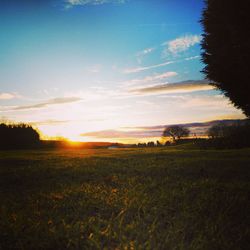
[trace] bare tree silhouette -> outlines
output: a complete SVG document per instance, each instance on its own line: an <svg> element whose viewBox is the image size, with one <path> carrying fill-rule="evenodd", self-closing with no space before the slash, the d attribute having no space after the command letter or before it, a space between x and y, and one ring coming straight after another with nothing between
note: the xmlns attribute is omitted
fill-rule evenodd
<svg viewBox="0 0 250 250"><path fill-rule="evenodd" d="M164 131L163 130L163 135L161 136L166 137L172 137L173 141L175 142L177 137L177 139L179 139L183 137L185 137L189 135L190 131L188 129L181 126L175 125L171 126L166 127Z"/></svg>

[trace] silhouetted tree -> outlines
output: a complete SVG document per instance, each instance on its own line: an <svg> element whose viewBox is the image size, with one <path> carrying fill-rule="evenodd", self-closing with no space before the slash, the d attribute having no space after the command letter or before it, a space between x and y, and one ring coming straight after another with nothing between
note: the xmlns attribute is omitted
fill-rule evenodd
<svg viewBox="0 0 250 250"><path fill-rule="evenodd" d="M202 60L205 64L203 71L208 79L212 80L212 84L222 91L232 102L236 107L242 109L245 114L249 117L250 115L250 72L249 68L250 50L250 29L249 6L249 1L245 0L232 1L226 0L205 0L206 6L203 12L203 16L201 22L203 25L204 31L202 43Z"/></svg>
<svg viewBox="0 0 250 250"><path fill-rule="evenodd" d="M228 127L227 127L224 125L215 125L211 127L210 127L208 131L208 135L209 137L215 139L213 138L218 138L225 137L227 133Z"/></svg>
<svg viewBox="0 0 250 250"><path fill-rule="evenodd" d="M164 131L163 130L163 135L161 136L166 137L172 137L173 141L176 141L176 138L179 139L183 137L185 137L189 135L190 131L188 129L181 126L173 125L174 126L170 126L166 127Z"/></svg>
<svg viewBox="0 0 250 250"><path fill-rule="evenodd" d="M220 148L234 148L249 147L250 145L250 122L246 120L245 123L232 125L228 126L222 125L216 125L212 127L208 130L208 134L210 138L210 140L208 140L208 145L213 146Z"/></svg>
<svg viewBox="0 0 250 250"><path fill-rule="evenodd" d="M152 141L150 142L148 142L147 145L149 147L154 147L155 145L156 144Z"/></svg>
<svg viewBox="0 0 250 250"><path fill-rule="evenodd" d="M2 123L1 125L0 123L0 148L2 149L27 148L31 148L38 145L40 141L38 132L31 127L31 126L25 124L11 125L7 125Z"/></svg>

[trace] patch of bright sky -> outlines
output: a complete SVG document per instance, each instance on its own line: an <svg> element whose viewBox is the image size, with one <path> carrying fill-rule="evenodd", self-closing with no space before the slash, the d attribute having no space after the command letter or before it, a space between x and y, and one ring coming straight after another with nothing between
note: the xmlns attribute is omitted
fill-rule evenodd
<svg viewBox="0 0 250 250"><path fill-rule="evenodd" d="M6 119L17 121L34 122L44 134L65 136L72 139L85 140L79 134L91 131L131 126L152 125L180 122L200 121L222 117L244 118L243 114L231 106L225 98L219 96L219 92L210 90L190 93L164 94L139 96L130 94L128 84L137 79L159 79L158 75L168 72L175 72L172 76L156 81L139 81L139 87L178 82L188 80L202 80L203 76L200 72L203 66L200 61L200 47L199 42L202 31L199 21L203 4L202 0L170 0L86 1L52 0L34 1L30 0L2 0L0 4L0 115ZM55 98L70 98L77 96L80 100L50 105ZM47 102L43 107L21 108ZM143 70L127 73L138 68ZM6 95L12 98L1 98Z"/></svg>

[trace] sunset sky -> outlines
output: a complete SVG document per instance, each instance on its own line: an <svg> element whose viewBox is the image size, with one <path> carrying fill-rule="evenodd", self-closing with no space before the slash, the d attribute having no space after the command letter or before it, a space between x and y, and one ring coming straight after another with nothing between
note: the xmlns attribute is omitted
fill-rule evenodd
<svg viewBox="0 0 250 250"><path fill-rule="evenodd" d="M203 5L203 0L32 0L0 0L0 117L2 121L26 122L36 126L45 136L62 136L72 140L87 141L109 141L134 142L156 136L143 128L168 124L198 122L220 119L233 119L244 118L242 112L234 108L220 92L211 87L200 72L203 67L200 56L200 45L202 28L199 22Z"/></svg>

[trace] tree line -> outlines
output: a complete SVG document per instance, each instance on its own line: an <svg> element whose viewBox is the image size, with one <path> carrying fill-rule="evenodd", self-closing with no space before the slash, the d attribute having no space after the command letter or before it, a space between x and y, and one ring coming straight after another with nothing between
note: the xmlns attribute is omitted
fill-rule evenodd
<svg viewBox="0 0 250 250"><path fill-rule="evenodd" d="M237 124L230 125L218 124L210 127L206 133L208 137L207 139L195 138L186 140L190 133L190 130L182 126L176 126L178 125L170 126L165 128L162 134L163 138L171 138L171 144L168 140L164 145L173 145L190 142L199 148L204 148L202 149L210 148L225 149L250 147L250 120L247 119Z"/></svg>
<svg viewBox="0 0 250 250"><path fill-rule="evenodd" d="M207 142L200 146L202 146L212 148L210 147L217 148L239 148L250 147L250 120L244 120L246 121L242 124L238 124L229 126L221 125L216 125L210 128L208 131L209 140L205 141Z"/></svg>
<svg viewBox="0 0 250 250"><path fill-rule="evenodd" d="M191 131L183 126L174 125L165 127L162 133L162 140L157 142L151 141L147 143L139 143L135 145L131 145L131 147L157 147L174 145L186 143L192 143L201 148L235 148L250 147L250 120L245 120L245 121L231 126L219 124L210 127L207 132L208 138L206 139L188 137ZM60 141L41 141L39 134L32 126L25 124L6 124L2 123L0 126L0 149L22 149L45 148L50 148L61 147ZM117 145L117 147L122 147L122 145Z"/></svg>
<svg viewBox="0 0 250 250"><path fill-rule="evenodd" d="M1 123L0 126L0 149L19 149L34 148L39 146L40 144L40 138L39 134L32 126L25 124L7 124Z"/></svg>

